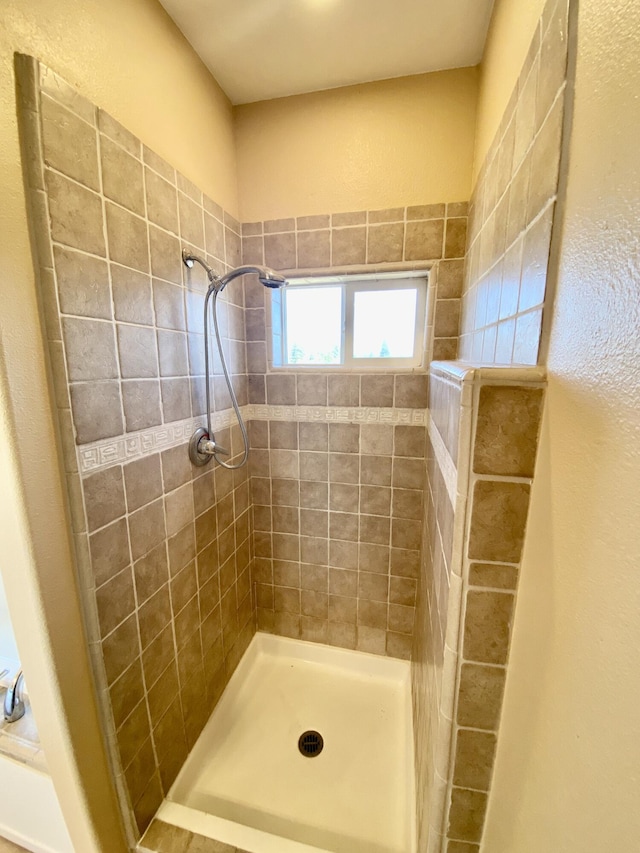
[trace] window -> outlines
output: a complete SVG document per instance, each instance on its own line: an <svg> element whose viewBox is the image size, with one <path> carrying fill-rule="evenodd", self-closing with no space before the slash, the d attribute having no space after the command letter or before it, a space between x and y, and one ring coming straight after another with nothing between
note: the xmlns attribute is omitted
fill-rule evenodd
<svg viewBox="0 0 640 853"><path fill-rule="evenodd" d="M419 366L422 360L424 339L426 294L426 273L386 274L324 278L291 279L287 287L273 293L272 312L274 365L367 367Z"/></svg>

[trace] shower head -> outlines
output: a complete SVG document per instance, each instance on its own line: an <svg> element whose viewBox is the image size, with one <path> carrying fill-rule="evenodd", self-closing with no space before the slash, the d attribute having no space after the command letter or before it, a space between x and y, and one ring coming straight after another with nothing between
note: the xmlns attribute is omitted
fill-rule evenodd
<svg viewBox="0 0 640 853"><path fill-rule="evenodd" d="M182 249L182 256L183 261L187 267L192 268L195 262L201 265L205 270L211 285L218 292L222 291L233 279L246 274L257 274L260 281L264 286L271 288L280 288L286 284L286 280L284 276L268 268L259 266L244 266L234 269L222 276L217 276L208 264L201 258L193 254L186 249Z"/></svg>
<svg viewBox="0 0 640 853"><path fill-rule="evenodd" d="M261 268L258 274L260 282L266 287L277 289L287 284L286 278L280 274L268 268Z"/></svg>
<svg viewBox="0 0 640 853"><path fill-rule="evenodd" d="M249 265L251 266L242 266L233 270L219 278L218 290L222 290L231 281L235 278L247 274L256 274L263 285L270 288L279 288L286 284L285 277L268 268L264 267Z"/></svg>

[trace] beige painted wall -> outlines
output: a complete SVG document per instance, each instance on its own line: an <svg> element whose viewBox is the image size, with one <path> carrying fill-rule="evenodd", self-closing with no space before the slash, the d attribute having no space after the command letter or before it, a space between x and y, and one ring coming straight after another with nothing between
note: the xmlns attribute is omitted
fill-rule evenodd
<svg viewBox="0 0 640 853"><path fill-rule="evenodd" d="M122 850L118 815L106 771L82 631L56 454L27 225L17 129L13 61L14 50L35 55L60 72L86 96L102 106L231 211L237 210L235 159L230 104L155 0L5 0L0 7L0 301L0 529L1 569L37 721L59 798L77 851ZM26 439L40 450L26 452Z"/></svg>
<svg viewBox="0 0 640 853"><path fill-rule="evenodd" d="M11 77L12 51L32 54L58 72L92 102L103 108L205 191L233 215L237 213L236 167L231 104L203 64L156 0L3 0L0 9L0 60L1 64L0 115L4 135L15 126ZM5 151L5 141L0 139L0 144Z"/></svg>
<svg viewBox="0 0 640 853"><path fill-rule="evenodd" d="M636 144L640 130L640 5L620 0L580 0L576 96L558 284L549 349L550 383L519 593L499 747L483 851L487 853L603 853L638 850L640 835L640 570L640 236L640 163Z"/></svg>
<svg viewBox="0 0 640 853"><path fill-rule="evenodd" d="M480 67L477 121L473 169L473 185L498 127L523 64L536 24L540 17L546 0L496 0L491 20L483 57Z"/></svg>
<svg viewBox="0 0 640 853"><path fill-rule="evenodd" d="M235 109L241 218L245 221L440 202L468 200L471 189L471 172L477 90L477 69L469 68L413 76L240 106Z"/></svg>

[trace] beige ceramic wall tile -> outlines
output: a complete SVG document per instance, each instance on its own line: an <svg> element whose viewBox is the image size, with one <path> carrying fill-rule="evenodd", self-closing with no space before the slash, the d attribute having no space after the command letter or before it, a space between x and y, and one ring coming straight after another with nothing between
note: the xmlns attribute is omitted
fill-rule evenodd
<svg viewBox="0 0 640 853"><path fill-rule="evenodd" d="M104 438L121 435L123 431L123 419L121 398L119 386L116 381L108 382L71 384L70 391L74 426L76 434L76 440L78 444L88 443Z"/></svg>
<svg viewBox="0 0 640 853"><path fill-rule="evenodd" d="M310 268L321 268L328 267L330 263L331 249L330 243L331 233L328 229L320 229L322 230L307 231L299 232L297 236L297 265L299 269Z"/></svg>
<svg viewBox="0 0 640 853"><path fill-rule="evenodd" d="M537 309L517 316L514 339L513 358L514 363L529 365L537 363L542 321L542 309Z"/></svg>
<svg viewBox="0 0 640 853"><path fill-rule="evenodd" d="M438 265L437 290L438 298L460 298L462 295L464 266L463 260L443 260Z"/></svg>
<svg viewBox="0 0 640 853"><path fill-rule="evenodd" d="M476 473L528 477L532 477L537 447L537 441L543 395L543 390L520 387L483 386L480 393L473 466Z"/></svg>
<svg viewBox="0 0 640 853"><path fill-rule="evenodd" d="M390 208L385 209L369 211L368 218L369 223L374 223L395 222L404 220L404 208Z"/></svg>
<svg viewBox="0 0 640 853"><path fill-rule="evenodd" d="M362 225L366 224L367 220L367 211L360 211L358 212L336 213L332 214L331 221L333 227L337 228L345 226Z"/></svg>
<svg viewBox="0 0 640 853"><path fill-rule="evenodd" d="M295 230L295 219L291 218L283 218L281 219L265 221L263 224L264 230L264 234L268 234L286 232L290 232Z"/></svg>
<svg viewBox="0 0 640 853"><path fill-rule="evenodd" d="M405 260L418 260L438 258L442 257L443 249L444 219L430 219L423 221L408 222L406 227L405 250Z"/></svg>
<svg viewBox="0 0 640 853"><path fill-rule="evenodd" d="M49 97L43 95L41 100L42 136L45 164L96 191L100 190L100 180L98 168L97 135L94 127ZM68 145L69 137L76 141L73 147Z"/></svg>
<svg viewBox="0 0 640 853"><path fill-rule="evenodd" d="M528 508L530 486L526 483L517 483L501 481L478 481L474 488L470 535L469 540L469 556L473 559L509 562L518 562L520 558Z"/></svg>
<svg viewBox="0 0 640 853"><path fill-rule="evenodd" d="M148 167L145 171L145 182L147 213L150 221L167 230L178 233L177 197L176 190L172 183L166 180Z"/></svg>
<svg viewBox="0 0 640 853"><path fill-rule="evenodd" d="M61 313L104 319L111 319L111 304L107 263L100 259L61 247L55 246L54 251L54 258Z"/></svg>
<svg viewBox="0 0 640 853"><path fill-rule="evenodd" d="M407 209L407 221L413 220L438 219L444 217L446 210L446 204L431 204L429 205L425 205L409 206Z"/></svg>
<svg viewBox="0 0 640 853"><path fill-rule="evenodd" d="M503 589L515 589L517 581L517 566L511 566L487 563L471 563L469 571L469 582L471 586L498 588Z"/></svg>
<svg viewBox="0 0 640 853"><path fill-rule="evenodd" d="M109 245L109 255L110 259L125 266L145 272L149 272L149 258L147 246L147 228L144 220L107 201L106 208L106 222Z"/></svg>
<svg viewBox="0 0 640 853"><path fill-rule="evenodd" d="M458 729L456 743L456 761L453 774L453 782L456 786L483 791L487 791L489 788L497 739L494 733L484 732L465 729Z"/></svg>
<svg viewBox="0 0 640 853"><path fill-rule="evenodd" d="M267 232L266 223L265 224L265 235L264 240L265 262L267 266L276 270L281 269L292 269L296 267L296 236L294 232L272 234Z"/></svg>
<svg viewBox="0 0 640 853"><path fill-rule="evenodd" d="M458 338L441 338L434 340L433 355L433 360L444 361L456 359L458 351Z"/></svg>
<svg viewBox="0 0 640 853"><path fill-rule="evenodd" d="M500 667L472 664L462 664L458 704L457 721L458 725L488 730L495 730L498 723L504 686L505 670Z"/></svg>
<svg viewBox="0 0 640 853"><path fill-rule="evenodd" d="M404 223L381 225L370 225L368 229L368 240L367 263L371 264L397 262L403 259Z"/></svg>
<svg viewBox="0 0 640 853"><path fill-rule="evenodd" d="M178 192L178 207L180 223L180 233L183 240L191 245L201 249L204 248L205 243L203 217L203 211L202 206L183 193Z"/></svg>
<svg viewBox="0 0 640 853"><path fill-rule="evenodd" d="M497 664L506 664L513 606L513 596L508 593L481 591L471 591L467 594L464 630L463 653L466 660Z"/></svg>
<svg viewBox="0 0 640 853"><path fill-rule="evenodd" d="M328 405L347 406L358 406L360 402L360 380L358 376L328 376Z"/></svg>
<svg viewBox="0 0 640 853"><path fill-rule="evenodd" d="M153 225L148 225L149 245L152 275L177 284L181 282L182 278L181 248L179 239ZM141 251L140 243L131 245L131 251L137 254ZM129 264L130 267L136 264Z"/></svg>
<svg viewBox="0 0 640 853"><path fill-rule="evenodd" d="M102 180L102 190L105 196L141 216L145 216L145 198L143 184L143 168L140 160L132 156L119 146L103 135L100 140L100 149Z"/></svg>
<svg viewBox="0 0 640 853"><path fill-rule="evenodd" d="M327 214L328 215L319 215L298 217L296 221L296 226L298 231L305 230L315 230L328 228L330 225L331 216Z"/></svg>
<svg viewBox="0 0 640 853"><path fill-rule="evenodd" d="M457 338L460 319L460 299L438 299L436 305L434 324L434 336L437 338Z"/></svg>
<svg viewBox="0 0 640 853"><path fill-rule="evenodd" d="M488 796L482 792L454 787L452 791L449 818L448 834L450 838L479 842L481 837Z"/></svg>
<svg viewBox="0 0 640 853"><path fill-rule="evenodd" d="M98 195L59 174L46 170L46 182L51 228L51 240L100 256L105 256L105 246L102 221L102 204Z"/></svg>
<svg viewBox="0 0 640 853"><path fill-rule="evenodd" d="M224 243L224 229L223 225L218 219L211 215L205 213L204 217L205 233L205 242L207 253L218 259L223 259L225 254Z"/></svg>
<svg viewBox="0 0 640 853"><path fill-rule="evenodd" d="M467 223L467 217L460 217L448 218L446 221L446 230L444 252L445 258L460 258L464 257L466 245Z"/></svg>
<svg viewBox="0 0 640 853"><path fill-rule="evenodd" d="M99 130L119 145L130 154L139 159L141 158L141 143L135 136L107 113L98 108L97 113Z"/></svg>
<svg viewBox="0 0 640 853"><path fill-rule="evenodd" d="M262 235L257 236L243 236L241 248L242 253L243 263L248 264L255 264L260 265L264 264L264 241Z"/></svg>
<svg viewBox="0 0 640 853"><path fill-rule="evenodd" d="M360 406L389 407L393 406L394 386L394 379L393 375L365 375L361 376L360 387Z"/></svg>
<svg viewBox="0 0 640 853"><path fill-rule="evenodd" d="M339 266L361 265L365 263L366 259L366 227L336 228L334 227L332 231L332 262L334 266Z"/></svg>

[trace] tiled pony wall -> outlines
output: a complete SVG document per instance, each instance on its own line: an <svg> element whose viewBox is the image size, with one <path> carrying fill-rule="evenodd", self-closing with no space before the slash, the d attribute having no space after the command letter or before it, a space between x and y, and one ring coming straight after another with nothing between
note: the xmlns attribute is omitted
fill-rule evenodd
<svg viewBox="0 0 640 853"><path fill-rule="evenodd" d="M498 729L518 571L527 518L529 491L534 468L545 376L544 368L476 368L461 362L433 363L431 367L424 553L418 591L417 620L412 659L419 844L420 851L460 850L477 851L482 831Z"/></svg>

